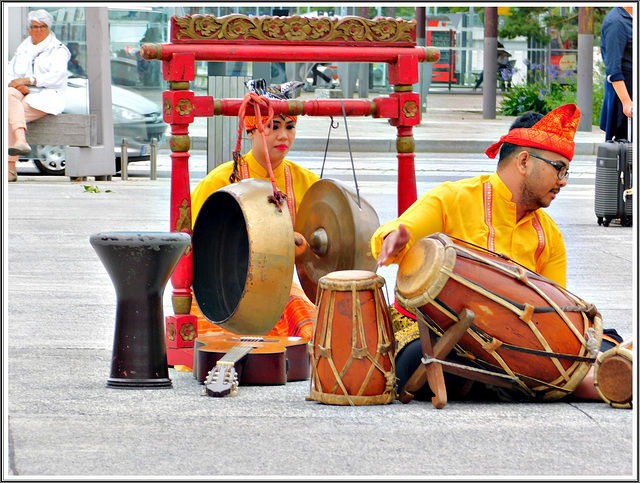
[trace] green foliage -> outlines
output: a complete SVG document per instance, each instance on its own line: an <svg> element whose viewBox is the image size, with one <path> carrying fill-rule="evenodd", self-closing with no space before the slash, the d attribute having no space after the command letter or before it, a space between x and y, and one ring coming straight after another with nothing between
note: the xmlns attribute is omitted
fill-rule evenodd
<svg viewBox="0 0 640 483"><path fill-rule="evenodd" d="M544 98L542 88L536 84L514 85L503 97L501 103L502 114L509 116L518 116L528 111L533 111L545 114L550 111Z"/></svg>
<svg viewBox="0 0 640 483"><path fill-rule="evenodd" d="M103 192L98 186L84 185L85 192L94 193L99 193ZM108 193L113 191L110 190L104 190L104 192L106 192Z"/></svg>
<svg viewBox="0 0 640 483"><path fill-rule="evenodd" d="M512 39L519 36L523 36L546 45L552 38L545 32L547 28L559 32L563 41L570 40L573 46L577 45L579 12L575 11L570 15L562 15L561 8L555 6L550 8L540 7L511 7L512 15L503 16L503 24L499 30L499 37ZM593 24L594 44L599 45L600 32L603 19L613 7L593 7Z"/></svg>
<svg viewBox="0 0 640 483"><path fill-rule="evenodd" d="M529 83L513 86L510 91L504 94L500 106L503 115L518 116L530 110L545 114L556 108L568 103L577 103L577 87L575 82L560 82L561 76L555 65L548 69L541 65L532 64L529 68ZM603 86L602 77L598 76L594 81L593 87L592 124L599 125L600 114L602 106L603 94Z"/></svg>
<svg viewBox="0 0 640 483"><path fill-rule="evenodd" d="M538 42L546 43L551 39L539 21L541 15L546 13L549 9L541 7L513 7L510 15L503 16L504 22L500 28L498 34L500 38L508 39L512 39L520 36L524 36Z"/></svg>
<svg viewBox="0 0 640 483"><path fill-rule="evenodd" d="M601 82L593 85L593 113L592 124L599 127L601 111L604 97L604 84L605 83Z"/></svg>

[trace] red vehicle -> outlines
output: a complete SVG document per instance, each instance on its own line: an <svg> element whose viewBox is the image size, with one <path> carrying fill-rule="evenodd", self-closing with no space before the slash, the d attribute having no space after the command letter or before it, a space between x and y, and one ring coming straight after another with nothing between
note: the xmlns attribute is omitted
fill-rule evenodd
<svg viewBox="0 0 640 483"><path fill-rule="evenodd" d="M449 27L447 21L439 20L427 20L427 46L439 47L441 56L439 62L433 64L432 82L457 83L458 81L455 74L455 54L452 49L455 45L455 31Z"/></svg>

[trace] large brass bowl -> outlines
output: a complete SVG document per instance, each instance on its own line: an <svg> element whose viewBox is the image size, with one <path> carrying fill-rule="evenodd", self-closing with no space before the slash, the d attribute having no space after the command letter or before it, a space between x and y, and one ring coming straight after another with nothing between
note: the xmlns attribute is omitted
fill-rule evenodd
<svg viewBox="0 0 640 483"><path fill-rule="evenodd" d="M293 229L289 212L285 202L281 210L269 200L273 193L272 184L265 180L247 179L222 188L209 196L200 210L193 229L193 292L199 309L208 320L236 334L262 335L268 333L275 325L281 316L288 299L292 282L295 257Z"/></svg>

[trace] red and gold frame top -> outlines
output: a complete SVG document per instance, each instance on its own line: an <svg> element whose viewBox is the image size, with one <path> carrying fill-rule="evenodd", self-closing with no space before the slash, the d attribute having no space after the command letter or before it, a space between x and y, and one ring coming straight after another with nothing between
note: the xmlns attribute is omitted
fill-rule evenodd
<svg viewBox="0 0 640 483"><path fill-rule="evenodd" d="M398 18L380 17L371 20L356 16L348 16L337 18L322 17L308 18L295 15L283 17L275 16L250 16L235 14L219 17L198 14L171 18L171 43L238 43L267 45L288 44L316 45L387 46L402 47L416 45L416 21Z"/></svg>

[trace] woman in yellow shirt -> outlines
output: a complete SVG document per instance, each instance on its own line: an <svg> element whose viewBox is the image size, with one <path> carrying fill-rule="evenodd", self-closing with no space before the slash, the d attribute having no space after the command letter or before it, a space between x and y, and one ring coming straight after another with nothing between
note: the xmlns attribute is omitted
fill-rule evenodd
<svg viewBox="0 0 640 483"><path fill-rule="evenodd" d="M256 118L248 116L244 118L245 129L252 145L251 150L236 161L230 161L215 168L194 188L191 198L192 210L192 218L194 225L202 205L213 192L236 181L249 178L271 180L267 163L267 152L277 188L287 196L287 203L294 223L297 210L302 199L309 188L320 176L284 158L291 149L295 140L297 116L275 116L271 123L264 128L264 140L257 127ZM281 318L267 335L278 336L299 336L311 340L311 331L315 313L315 306L307 297L299 284L293 282L290 296ZM247 82L247 87L258 94L273 98L286 99L290 88L295 88L296 84L288 83L276 89L267 88L263 80ZM198 335L226 332L218 326L210 322L203 316L194 300L192 304L191 313L198 316ZM262 121L266 122L267 118L263 116Z"/></svg>

